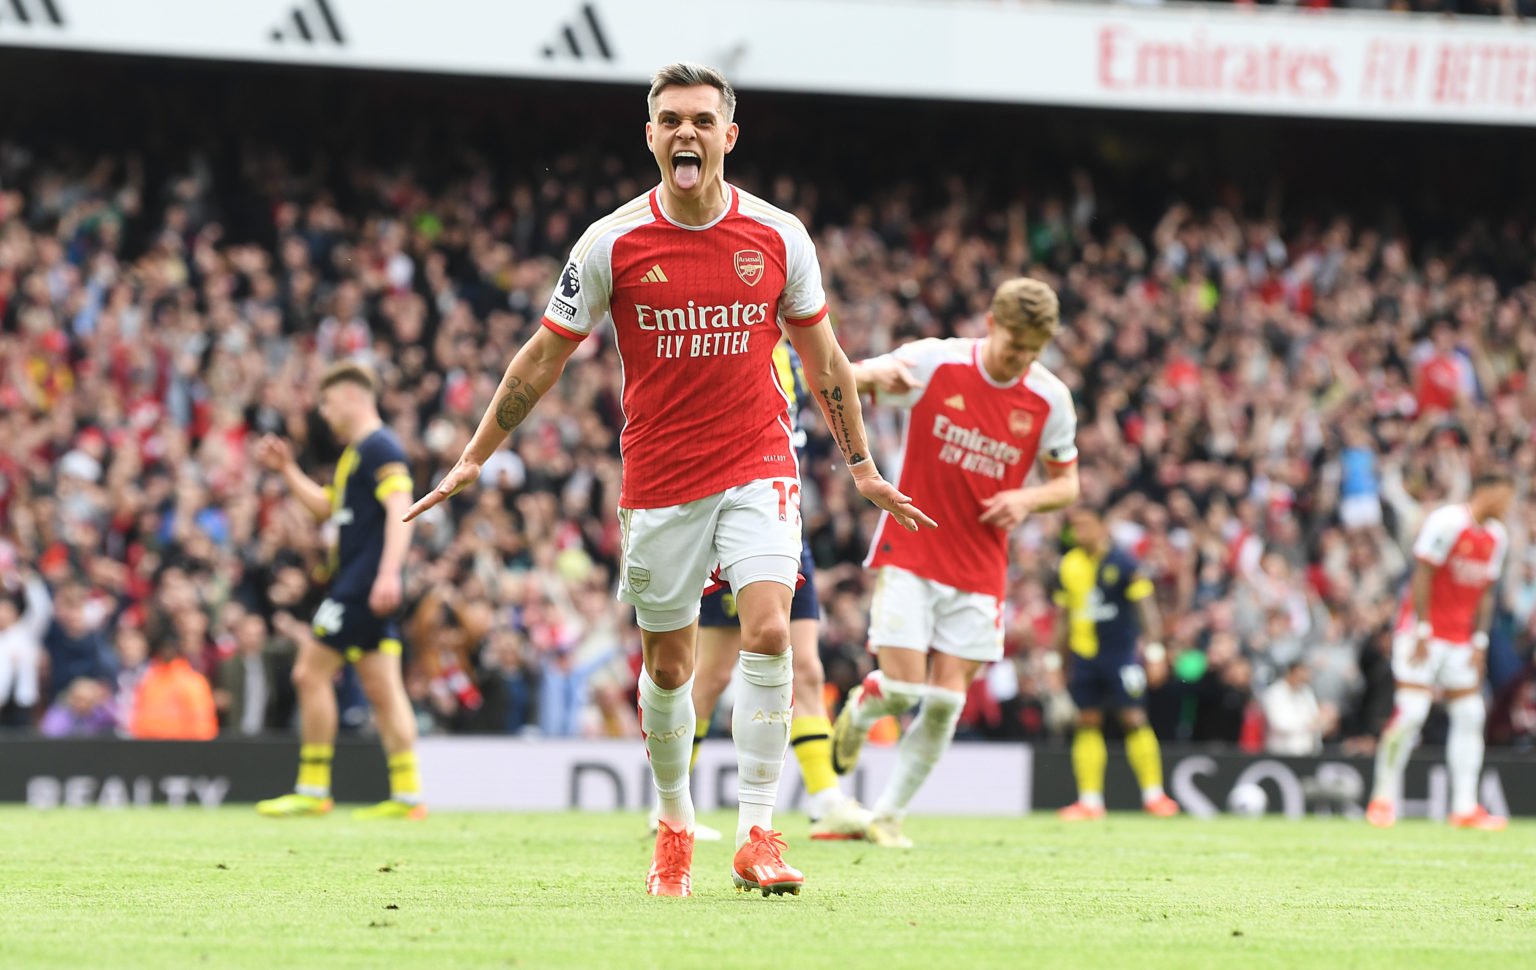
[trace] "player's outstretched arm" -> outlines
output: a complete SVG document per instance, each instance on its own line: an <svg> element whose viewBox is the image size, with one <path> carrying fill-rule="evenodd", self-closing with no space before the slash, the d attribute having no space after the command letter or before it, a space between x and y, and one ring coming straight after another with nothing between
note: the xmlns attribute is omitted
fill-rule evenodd
<svg viewBox="0 0 1536 970"><path fill-rule="evenodd" d="M558 379L579 342L559 335L542 326L513 358L474 435L457 462L436 488L415 502L403 517L407 523L477 480L482 466L502 443L510 432L523 422L536 403Z"/></svg>
<svg viewBox="0 0 1536 970"><path fill-rule="evenodd" d="M268 470L279 473L290 492L316 520L325 520L331 513L331 499L325 488L308 477L298 465L288 441L268 433L258 440L254 457Z"/></svg>
<svg viewBox="0 0 1536 970"><path fill-rule="evenodd" d="M870 454L853 367L833 335L829 321L825 318L811 327L789 327L789 338L801 358L807 383L816 396L827 424L844 457L861 495L890 514L904 528L915 532L920 524L935 528L938 524L881 476Z"/></svg>

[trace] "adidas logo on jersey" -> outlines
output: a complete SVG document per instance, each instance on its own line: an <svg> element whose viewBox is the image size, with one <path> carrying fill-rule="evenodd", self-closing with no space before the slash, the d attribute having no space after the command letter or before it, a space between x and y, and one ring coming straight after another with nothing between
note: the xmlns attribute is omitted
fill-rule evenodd
<svg viewBox="0 0 1536 970"><path fill-rule="evenodd" d="M946 399L943 403L948 407L961 411L965 410L965 402L962 395L957 394Z"/></svg>
<svg viewBox="0 0 1536 970"><path fill-rule="evenodd" d="M641 283L665 283L669 281L659 264L655 264L641 279Z"/></svg>

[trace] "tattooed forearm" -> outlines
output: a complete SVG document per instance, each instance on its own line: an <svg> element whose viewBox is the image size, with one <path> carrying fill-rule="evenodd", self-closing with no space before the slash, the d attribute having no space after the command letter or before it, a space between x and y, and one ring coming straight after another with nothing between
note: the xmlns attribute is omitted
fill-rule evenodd
<svg viewBox="0 0 1536 970"><path fill-rule="evenodd" d="M504 383L505 394L497 404L495 412L498 425L504 432L509 432L522 423L537 402L540 394L531 384L515 376L509 376Z"/></svg>
<svg viewBox="0 0 1536 970"><path fill-rule="evenodd" d="M844 402L844 392L840 386L820 390L823 407L829 428L848 465L857 464L865 460L865 456L855 448Z"/></svg>

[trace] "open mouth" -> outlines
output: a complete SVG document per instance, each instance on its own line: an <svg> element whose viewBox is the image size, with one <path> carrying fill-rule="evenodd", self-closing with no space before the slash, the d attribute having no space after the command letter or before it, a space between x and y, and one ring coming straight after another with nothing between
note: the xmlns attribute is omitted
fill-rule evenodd
<svg viewBox="0 0 1536 970"><path fill-rule="evenodd" d="M698 184L701 175L702 159L697 153L687 150L678 152L671 157L674 170L674 179L679 189L690 190Z"/></svg>

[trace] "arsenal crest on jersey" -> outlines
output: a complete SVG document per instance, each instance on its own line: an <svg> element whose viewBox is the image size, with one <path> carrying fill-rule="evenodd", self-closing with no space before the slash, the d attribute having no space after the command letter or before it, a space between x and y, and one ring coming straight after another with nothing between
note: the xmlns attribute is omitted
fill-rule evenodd
<svg viewBox="0 0 1536 970"><path fill-rule="evenodd" d="M737 251L734 256L734 268L740 278L749 286L755 286L763 276L765 269L765 258L761 251L754 250Z"/></svg>
<svg viewBox="0 0 1536 970"><path fill-rule="evenodd" d="M1027 437L1032 432L1034 421L1034 416L1031 412L1021 409L1012 409L1007 420L1010 433L1019 438Z"/></svg>

